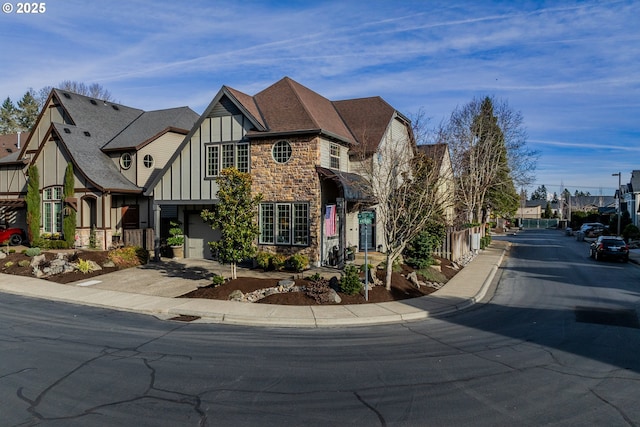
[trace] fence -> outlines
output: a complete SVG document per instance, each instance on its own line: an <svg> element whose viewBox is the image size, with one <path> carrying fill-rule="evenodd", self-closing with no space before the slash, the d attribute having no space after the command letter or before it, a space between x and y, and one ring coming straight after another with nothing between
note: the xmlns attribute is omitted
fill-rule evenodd
<svg viewBox="0 0 640 427"><path fill-rule="evenodd" d="M136 246L144 248L148 250L153 250L154 246L154 231L151 227L146 229L127 229L123 230L123 241L125 245L130 246Z"/></svg>
<svg viewBox="0 0 640 427"><path fill-rule="evenodd" d="M522 219L522 228L558 228L559 220L557 219Z"/></svg>
<svg viewBox="0 0 640 427"><path fill-rule="evenodd" d="M484 227L479 226L456 231L448 228L445 239L441 247L434 251L434 255L456 262L460 260L474 250L479 249L479 242L481 237L484 237Z"/></svg>

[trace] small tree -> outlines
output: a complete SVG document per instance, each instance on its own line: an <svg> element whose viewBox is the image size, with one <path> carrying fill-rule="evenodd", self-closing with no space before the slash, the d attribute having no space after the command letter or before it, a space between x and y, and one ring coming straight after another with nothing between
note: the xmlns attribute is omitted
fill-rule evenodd
<svg viewBox="0 0 640 427"><path fill-rule="evenodd" d="M27 209L27 226L28 238L32 245L39 239L40 235L41 205L39 190L39 174L37 166L31 165L28 169L28 183L26 199Z"/></svg>
<svg viewBox="0 0 640 427"><path fill-rule="evenodd" d="M63 218L63 233L64 239L70 247L73 247L75 242L76 222L76 211L73 209L69 209L67 213ZM72 162L68 163L65 171L63 193L64 199L75 196L75 182Z"/></svg>
<svg viewBox="0 0 640 427"><path fill-rule="evenodd" d="M254 243L259 231L255 218L258 203L262 200L262 194L252 196L251 191L252 178L249 174L240 172L234 168L229 168L221 171L220 176L215 180L219 186L217 194L219 202L210 210L206 209L201 212L201 216L212 228L220 231L221 236L218 242L208 242L212 252L217 253L221 262L231 264L231 279L237 279L237 264L243 260L254 256L256 250Z"/></svg>

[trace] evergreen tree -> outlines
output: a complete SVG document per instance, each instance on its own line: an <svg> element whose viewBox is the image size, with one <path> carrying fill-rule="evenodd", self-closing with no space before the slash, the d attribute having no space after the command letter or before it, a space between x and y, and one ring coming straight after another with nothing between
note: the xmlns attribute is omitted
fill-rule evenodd
<svg viewBox="0 0 640 427"><path fill-rule="evenodd" d="M76 211L73 209L69 209L67 213L63 218L63 233L64 239L70 247L73 247L75 242L76 222ZM63 193L64 199L75 196L75 182L72 162L68 163L65 171Z"/></svg>
<svg viewBox="0 0 640 427"><path fill-rule="evenodd" d="M545 185L544 184L540 186L532 193L531 198L531 200L547 200L548 195L547 190Z"/></svg>
<svg viewBox="0 0 640 427"><path fill-rule="evenodd" d="M28 179L26 200L27 210L27 231L29 240L32 246L37 245L40 235L41 207L41 202L39 190L39 172L37 166L31 165L28 169Z"/></svg>
<svg viewBox="0 0 640 427"><path fill-rule="evenodd" d="M9 134L16 133L19 129L20 131L17 119L17 115L18 111L16 107L9 97L7 97L0 107L0 134Z"/></svg>
<svg viewBox="0 0 640 427"><path fill-rule="evenodd" d="M221 236L218 242L208 242L212 252L217 253L221 262L231 264L231 279L237 279L237 263L243 260L254 256L256 250L254 242L258 235L259 230L255 220L258 203L263 199L261 195L252 196L251 191L252 178L250 174L240 172L233 167L222 170L216 181L219 186L217 196L219 203L215 205L211 211L206 209L201 212L201 216L212 228L220 231Z"/></svg>
<svg viewBox="0 0 640 427"><path fill-rule="evenodd" d="M21 131L30 131L36 121L39 111L39 106L35 96L33 89L29 89L20 100L17 105L18 106L16 114L17 119L17 123Z"/></svg>

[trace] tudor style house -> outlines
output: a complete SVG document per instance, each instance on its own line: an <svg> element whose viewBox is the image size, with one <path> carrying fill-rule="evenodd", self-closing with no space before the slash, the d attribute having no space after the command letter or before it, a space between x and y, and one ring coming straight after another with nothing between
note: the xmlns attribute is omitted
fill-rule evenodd
<svg viewBox="0 0 640 427"><path fill-rule="evenodd" d="M149 112L53 88L31 133L19 150L0 159L0 212L6 225L26 228L25 198L27 189L27 171L30 164L38 167L40 179L41 202L41 232L54 235L62 232L62 217L66 209L77 209L77 233L79 246L88 246L91 229L95 230L97 246L105 249L111 246L113 235L122 235L127 243L149 246L153 244L153 231L143 238L144 229L153 230L152 201L144 193L147 186L165 165L199 116L187 107L183 107ZM62 190L67 163L72 163L75 176L75 197L62 201Z"/></svg>
<svg viewBox="0 0 640 427"><path fill-rule="evenodd" d="M215 179L223 168L233 167L252 175L253 191L263 195L258 214L259 235L258 242L260 250L285 254L303 253L316 265L340 265L348 248L364 249L365 241L369 249L384 249L381 234L376 226L376 211L367 193L362 172L368 164L381 161L384 152L389 146L407 156L413 156L415 145L409 120L379 97L332 101L287 77L252 96L226 86L221 88L161 172L152 178L143 195L154 200L156 236L163 236L164 224L174 219L184 223L185 238L185 257L212 258L207 242L213 241L219 237L200 217L200 211L215 203L218 188ZM374 216L371 226L360 226L357 215L360 210L369 210Z"/></svg>

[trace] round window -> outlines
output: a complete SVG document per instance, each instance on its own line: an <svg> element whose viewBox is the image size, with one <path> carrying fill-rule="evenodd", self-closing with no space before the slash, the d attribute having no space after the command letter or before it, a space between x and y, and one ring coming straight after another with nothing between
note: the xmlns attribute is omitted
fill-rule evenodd
<svg viewBox="0 0 640 427"><path fill-rule="evenodd" d="M130 154L128 153L123 153L120 158L120 164L123 169L128 169L131 167L132 159Z"/></svg>
<svg viewBox="0 0 640 427"><path fill-rule="evenodd" d="M145 167L148 168L152 168L154 164L154 160L152 156L149 154L148 154L144 156L143 162Z"/></svg>
<svg viewBox="0 0 640 427"><path fill-rule="evenodd" d="M278 142L273 145L272 151L272 155L274 159L277 163L286 163L290 159L292 154L292 150L291 146L289 142L284 140Z"/></svg>

